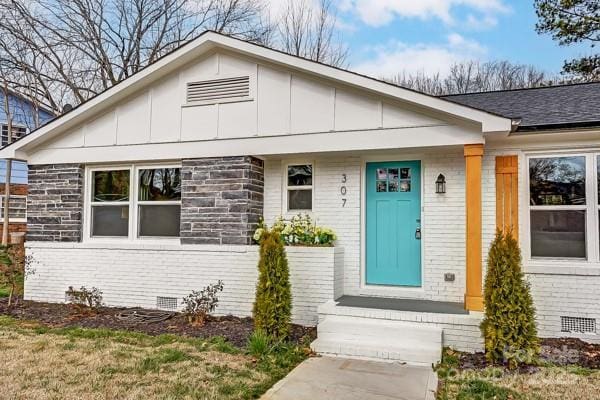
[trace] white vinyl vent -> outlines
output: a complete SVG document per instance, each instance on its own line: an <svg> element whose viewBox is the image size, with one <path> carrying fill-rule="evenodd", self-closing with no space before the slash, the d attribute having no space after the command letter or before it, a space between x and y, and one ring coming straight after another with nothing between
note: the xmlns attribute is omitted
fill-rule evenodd
<svg viewBox="0 0 600 400"><path fill-rule="evenodd" d="M187 83L187 103L208 102L215 102L232 100L238 98L250 97L250 85L249 76L237 77L213 80L194 82Z"/></svg>
<svg viewBox="0 0 600 400"><path fill-rule="evenodd" d="M561 316L561 332L580 333L596 333L596 320L592 318Z"/></svg>
<svg viewBox="0 0 600 400"><path fill-rule="evenodd" d="M157 296L156 301L156 305L157 309L164 310L177 310L178 300L177 298L173 297L167 297Z"/></svg>

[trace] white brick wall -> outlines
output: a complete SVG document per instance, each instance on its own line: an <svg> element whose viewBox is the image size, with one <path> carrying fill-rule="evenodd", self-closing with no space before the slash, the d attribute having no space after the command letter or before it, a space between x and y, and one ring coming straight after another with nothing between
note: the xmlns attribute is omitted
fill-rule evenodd
<svg viewBox="0 0 600 400"><path fill-rule="evenodd" d="M465 258L464 157L461 148L416 154L396 154L388 159L422 159L423 182L423 196L422 207L423 289L389 289L366 287L360 283L363 275L361 268L361 174L366 161L358 157L333 156L304 159L269 159L265 161L265 221L270 224L279 215L290 217L295 213L286 213L285 197L283 191L284 165L290 162L314 162L314 194L313 215L319 224L330 227L338 234L337 246L344 248L343 295L383 295L391 297L414 298L459 302L463 301L465 282ZM447 194L435 194L435 181L440 172L445 175L447 183ZM342 174L346 174L347 202L343 208L340 190L342 184ZM444 274L448 272L455 273L455 282L444 282Z"/></svg>
<svg viewBox="0 0 600 400"><path fill-rule="evenodd" d="M156 296L177 297L180 303L182 297L220 279L224 281L224 291L219 297L218 314L251 315L258 272L257 267L258 257L257 246L212 246L178 245L160 246L111 244L110 247L105 245L76 243L72 244L29 242L26 249L34 258L35 273L26 280L26 299L39 301L64 302L67 287L94 286L103 291L105 304L116 306L137 306L151 308L156 308ZM343 258L342 248L313 248L287 247L293 298L293 322L305 325L314 325L317 320L317 306L334 298L336 258Z"/></svg>
<svg viewBox="0 0 600 400"><path fill-rule="evenodd" d="M600 335L586 335L572 334L561 332L561 316L592 318L597 319L598 333L600 334L600 268L573 262L552 260L547 262L539 261L532 263L524 258L523 267L527 278L530 283L535 306L539 333L540 337L562 337L566 336L579 337L587 341L600 342ZM525 238L530 232L526 232L524 222L528 212L528 189L526 185L526 178L523 173L524 152L518 149L509 149L496 148L486 149L483 161L482 181L483 187L483 243L484 273L486 267L487 253L494 237L496 228L495 221L495 156L510 154L519 156L519 191L519 231L520 243L522 250L527 245ZM559 146L561 150L568 149L569 144ZM536 146L535 150L540 150L540 146Z"/></svg>

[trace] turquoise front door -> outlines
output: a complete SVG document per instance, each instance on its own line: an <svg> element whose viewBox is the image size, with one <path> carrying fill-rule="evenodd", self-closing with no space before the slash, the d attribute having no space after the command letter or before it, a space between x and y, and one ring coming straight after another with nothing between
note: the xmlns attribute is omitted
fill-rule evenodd
<svg viewBox="0 0 600 400"><path fill-rule="evenodd" d="M420 229L421 189L421 161L403 161L401 162L387 162L367 163L366 169L366 284L407 286L416 287L421 286L421 233Z"/></svg>

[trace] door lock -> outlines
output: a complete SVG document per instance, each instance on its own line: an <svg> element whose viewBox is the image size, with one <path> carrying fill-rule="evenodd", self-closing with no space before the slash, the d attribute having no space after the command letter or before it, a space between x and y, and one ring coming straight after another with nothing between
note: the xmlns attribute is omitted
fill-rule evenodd
<svg viewBox="0 0 600 400"><path fill-rule="evenodd" d="M419 228L417 228L415 232L415 238L419 240L421 239L421 229Z"/></svg>

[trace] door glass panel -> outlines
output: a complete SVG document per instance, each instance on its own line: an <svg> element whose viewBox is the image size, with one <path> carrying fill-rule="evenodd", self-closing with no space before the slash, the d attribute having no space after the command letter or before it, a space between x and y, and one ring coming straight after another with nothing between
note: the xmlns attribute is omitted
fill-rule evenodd
<svg viewBox="0 0 600 400"><path fill-rule="evenodd" d="M410 180L405 180L400 182L400 192L410 192L411 190L411 184Z"/></svg>
<svg viewBox="0 0 600 400"><path fill-rule="evenodd" d="M581 205L586 204L585 191L585 157L581 156L574 156L571 157L534 158L529 160L530 190L530 205Z"/></svg>
<svg viewBox="0 0 600 400"><path fill-rule="evenodd" d="M376 184L376 188L377 192L386 192L387 190L387 182L385 181L377 181Z"/></svg>
<svg viewBox="0 0 600 400"><path fill-rule="evenodd" d="M376 179L379 180L386 180L387 178L387 169L383 168L378 168L376 172Z"/></svg>
<svg viewBox="0 0 600 400"><path fill-rule="evenodd" d="M401 168L400 171L400 179L410 179L411 177L411 173L410 168Z"/></svg>
<svg viewBox="0 0 600 400"><path fill-rule="evenodd" d="M389 192L398 192L399 185L398 184L398 176L399 178L398 172L398 168L389 168L388 171L389 184L388 187Z"/></svg>

